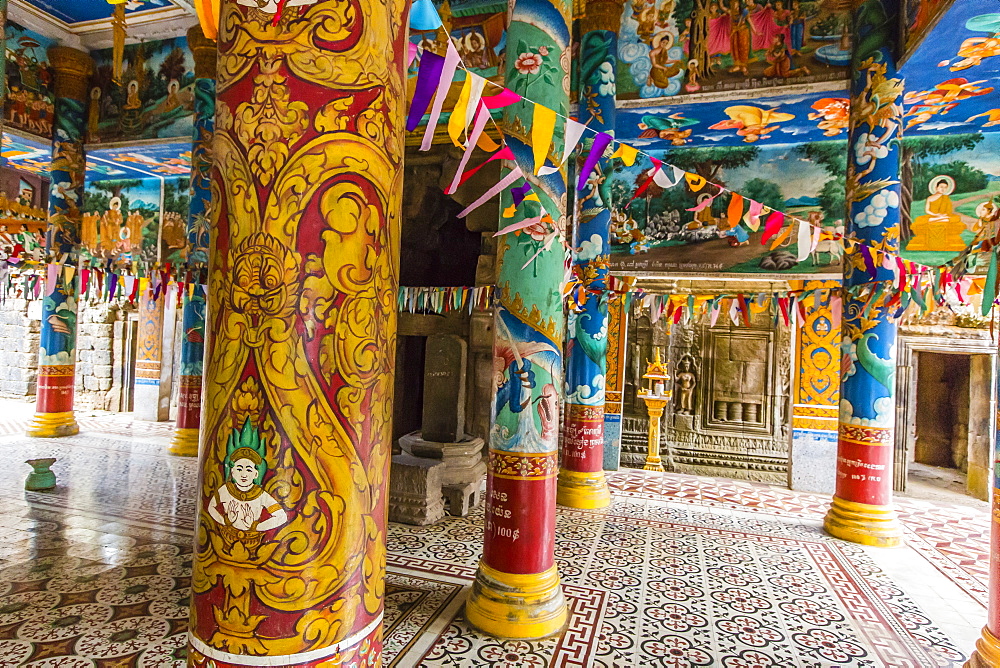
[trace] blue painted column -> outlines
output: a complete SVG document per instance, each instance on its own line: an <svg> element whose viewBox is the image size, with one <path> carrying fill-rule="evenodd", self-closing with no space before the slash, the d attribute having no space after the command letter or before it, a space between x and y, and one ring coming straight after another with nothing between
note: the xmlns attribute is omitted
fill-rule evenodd
<svg viewBox="0 0 1000 668"><path fill-rule="evenodd" d="M574 257L574 272L587 291L584 304L569 309L566 378L565 426L561 467L559 472L557 501L560 505L588 509L605 507L611 502L604 470L604 413L608 334L608 299L606 293L608 268L610 212L606 189L592 180L577 211L573 237ZM580 93L579 120L597 131L613 132L615 128L616 106L617 31L620 26L621 5L604 0L588 3L585 16L580 18ZM607 174L611 167L603 158L599 165L600 174Z"/></svg>
<svg viewBox="0 0 1000 668"><path fill-rule="evenodd" d="M169 450L170 454L181 456L197 456L200 429L205 325L205 295L201 286L207 282L206 268L209 243L208 215L212 199L211 188L211 146L214 130L216 87L215 83L217 52L216 42L205 37L200 26L195 26L188 30L188 44L193 53L195 65L193 135L192 140L191 194L187 227L187 276L193 286L187 287L183 301L180 383L175 437Z"/></svg>
<svg viewBox="0 0 1000 668"><path fill-rule="evenodd" d="M888 309L851 296L850 289L870 281L892 279L892 273L881 267L879 259L862 252L871 246L893 254L899 251L899 140L902 124L904 82L897 74L894 58L898 11L890 0L867 0L855 4L847 190L849 213L846 234L866 244L846 257L844 268L845 295L842 322L842 354L844 358L840 400L836 492L823 526L833 536L862 544L888 547L902 544L902 529L892 505L893 454L895 415L896 324L888 318Z"/></svg>
<svg viewBox="0 0 1000 668"><path fill-rule="evenodd" d="M70 47L54 46L48 53L53 72L55 122L50 176L49 217L46 241L49 264L42 307L36 413L27 430L29 437L58 437L76 434L79 430L73 411L76 353L78 278L77 272L85 167L83 143L86 93L94 62L87 53Z"/></svg>

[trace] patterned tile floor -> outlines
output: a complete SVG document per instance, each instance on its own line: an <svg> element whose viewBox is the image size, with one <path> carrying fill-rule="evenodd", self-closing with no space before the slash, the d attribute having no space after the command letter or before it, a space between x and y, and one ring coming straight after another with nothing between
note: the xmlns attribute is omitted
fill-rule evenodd
<svg viewBox="0 0 1000 668"><path fill-rule="evenodd" d="M985 545L987 516L978 510L898 500L911 546L897 550L874 550L827 538L819 528L825 499L737 481L626 471L611 475L615 503L606 512L559 510L557 557L571 611L570 625L560 637L533 643L497 641L469 630L460 612L478 560L482 512L423 528L391 525L386 600L385 665L470 667L587 666L615 668L629 666L819 667L834 666L960 666L985 620ZM0 445L14 473L0 478L0 629L0 666L184 666L195 471L194 462L166 456L170 425L131 425L125 417L94 416L79 437L34 441L9 430ZM50 493L24 493L23 474L14 463L37 456L55 456L59 487Z"/></svg>

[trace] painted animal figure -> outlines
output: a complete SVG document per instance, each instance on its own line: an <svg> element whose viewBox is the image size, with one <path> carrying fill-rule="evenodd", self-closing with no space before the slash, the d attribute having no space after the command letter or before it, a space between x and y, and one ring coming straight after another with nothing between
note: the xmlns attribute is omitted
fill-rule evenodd
<svg viewBox="0 0 1000 668"><path fill-rule="evenodd" d="M823 238L817 244L815 249L811 252L810 256L814 265L819 266L821 253L828 253L830 256L830 264L840 261L844 254L843 239L845 227L841 221L837 221L836 227L831 230L825 230L834 234L834 238Z"/></svg>

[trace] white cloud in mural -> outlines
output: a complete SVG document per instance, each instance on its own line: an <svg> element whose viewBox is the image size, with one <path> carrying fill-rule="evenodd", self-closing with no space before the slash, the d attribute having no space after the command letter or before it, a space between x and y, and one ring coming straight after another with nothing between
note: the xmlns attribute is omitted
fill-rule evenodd
<svg viewBox="0 0 1000 668"><path fill-rule="evenodd" d="M970 124L966 122L948 122L940 121L942 122L926 123L922 124L916 129L929 130L943 130L958 127L968 127Z"/></svg>
<svg viewBox="0 0 1000 668"><path fill-rule="evenodd" d="M48 354L44 348L40 348L40 364L53 366L58 365L67 365L75 363L71 357L69 352L65 351L60 351L54 354Z"/></svg>
<svg viewBox="0 0 1000 668"><path fill-rule="evenodd" d="M579 251L577 257L579 261L590 261L603 254L604 250L603 245L603 241L600 235L595 233L587 240L581 242Z"/></svg>
<svg viewBox="0 0 1000 668"><path fill-rule="evenodd" d="M880 137L871 133L861 133L857 138L854 149L856 162L860 165L865 165L873 159L882 159L888 156L890 150L888 144L880 144Z"/></svg>
<svg viewBox="0 0 1000 668"><path fill-rule="evenodd" d="M604 376L597 376L592 379L593 387L586 385L577 385L574 391L570 393L568 384L566 390L567 395L566 402L584 405L600 405L604 403L605 399L605 380Z"/></svg>
<svg viewBox="0 0 1000 668"><path fill-rule="evenodd" d="M880 225L887 215L890 208L897 208L899 205L899 198L897 192L887 189L883 189L874 195L869 203L864 210L855 215L854 220L856 226L861 227L874 227Z"/></svg>
<svg viewBox="0 0 1000 668"><path fill-rule="evenodd" d="M697 135L696 138L703 139L709 141L717 142L726 139L726 135L714 135L710 136L704 135Z"/></svg>
<svg viewBox="0 0 1000 668"><path fill-rule="evenodd" d="M855 416L853 407L849 400L842 398L840 402L840 422L847 424L868 427L890 427L894 424L895 416L895 405L893 397L880 397L874 401L873 406L875 413L875 418L863 418Z"/></svg>
<svg viewBox="0 0 1000 668"><path fill-rule="evenodd" d="M808 134L811 130L809 128L805 128L794 126L780 127L779 130L782 133L792 135Z"/></svg>

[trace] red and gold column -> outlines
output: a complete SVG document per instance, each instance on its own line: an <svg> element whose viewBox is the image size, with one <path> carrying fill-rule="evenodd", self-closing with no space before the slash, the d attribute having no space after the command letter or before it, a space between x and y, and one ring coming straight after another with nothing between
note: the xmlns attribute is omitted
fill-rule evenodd
<svg viewBox="0 0 1000 668"><path fill-rule="evenodd" d="M159 295L154 300L154 291L143 278L143 287L140 291L138 310L138 337L135 376L133 418L144 421L160 421L167 419L168 405L161 406L160 385L164 307L165 295Z"/></svg>
<svg viewBox="0 0 1000 668"><path fill-rule="evenodd" d="M902 544L902 529L892 506L893 453L895 418L896 324L885 305L871 304L855 295L853 289L873 280L892 280L893 274L876 262L859 247L846 257L844 265L845 294L842 323L842 353L836 492L824 523L825 530L835 537L867 545L890 547ZM852 55L851 108L846 196L850 213L845 235L860 240L866 250L873 248L896 254L899 249L899 137L902 127L904 82L896 73L893 50L896 34L892 3L881 0L859 0L854 3L854 51ZM881 217L868 214L874 209L886 212ZM866 267L870 263L876 267L873 276Z"/></svg>
<svg viewBox="0 0 1000 668"><path fill-rule="evenodd" d="M77 268L85 172L85 163L83 143L86 95L93 62L87 53L68 47L56 46L49 49L48 56L52 67L55 115L55 135L50 172L49 218L46 241L49 262L42 308L36 414L28 428L26 435L36 437L57 437L77 434L79 428L74 416L73 403L75 379L78 283Z"/></svg>
<svg viewBox="0 0 1000 668"><path fill-rule="evenodd" d="M402 183L405 31L408 2L366 0L274 3L250 7L228 0L221 4L214 157L203 412L199 454L198 527L193 566L189 666L221 668L236 666L379 666L381 661L387 502Z"/></svg>
<svg viewBox="0 0 1000 668"><path fill-rule="evenodd" d="M181 361L176 430L169 452L178 456L197 456L200 425L204 350L205 316L205 300L204 287L209 241L208 218L211 208L211 147L214 130L217 46L215 41L205 37L200 26L187 30L188 44L194 58L195 68L191 179L191 195L187 225L187 261L185 269L186 283L183 299L183 334L181 342Z"/></svg>

